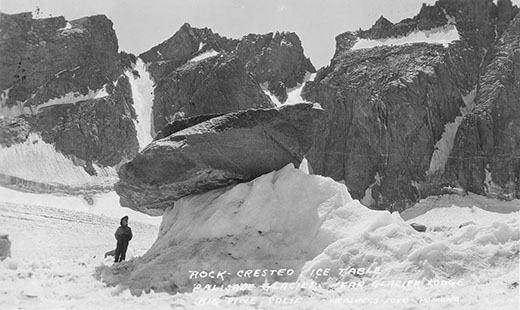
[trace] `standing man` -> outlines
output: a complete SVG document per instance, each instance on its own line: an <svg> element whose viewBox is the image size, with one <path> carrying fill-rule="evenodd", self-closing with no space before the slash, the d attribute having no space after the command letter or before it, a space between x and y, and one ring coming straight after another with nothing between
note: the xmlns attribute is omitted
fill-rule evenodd
<svg viewBox="0 0 520 310"><path fill-rule="evenodd" d="M121 218L120 225L115 233L115 237L117 241L117 246L115 252L115 263L120 262L125 260L126 253L129 241L132 239L132 233L131 229L128 225L128 216L123 216L125 217Z"/></svg>

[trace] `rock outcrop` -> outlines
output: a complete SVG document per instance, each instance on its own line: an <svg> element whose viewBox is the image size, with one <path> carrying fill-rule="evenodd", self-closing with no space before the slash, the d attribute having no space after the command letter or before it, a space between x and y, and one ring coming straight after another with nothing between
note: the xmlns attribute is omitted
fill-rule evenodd
<svg viewBox="0 0 520 310"><path fill-rule="evenodd" d="M197 117L168 125L157 138L131 161L122 166L119 172L120 180L115 186L116 191L120 196L121 205L151 215L160 215L177 200L184 196L200 193L232 184L249 181L261 175L281 168L290 163L299 165L307 151L311 148L315 127L321 121L324 113L322 109L311 104L302 103L278 108L245 110L213 117Z"/></svg>
<svg viewBox="0 0 520 310"><path fill-rule="evenodd" d="M471 143L474 147L463 147L465 138L453 139L464 116L464 123L476 118L481 119L479 128L491 126L491 122L485 122L483 117L468 116L474 107L473 98L499 97L508 102L515 98L514 81L514 59L516 54L513 40L509 45L501 43L511 31L506 29L518 10L510 1L499 1L496 6L491 0L468 1L464 0L448 1L440 0L432 6L424 5L418 15L394 24L382 16L371 29L345 33L336 37L336 51L330 65L319 70L314 81L307 83L303 91L304 99L320 103L327 112L327 121L320 125L315 144L308 157L315 172L345 182L354 197L373 207L402 210L422 197L442 193L445 186L459 186L456 179L468 190L473 190L472 180L477 179L482 193L485 163L493 162L506 175L499 177L496 169L494 176L501 185L515 186L514 146L516 110L510 107L495 113L504 113L500 122L504 129L496 129L493 134L511 138L498 138L504 141L500 152L506 156L490 151L486 160L476 159L480 168L471 169L468 159L456 165L446 165L454 144L468 152L454 151L479 159L479 142ZM503 47L498 54L507 68L495 62L495 69L484 69L492 60L496 44ZM501 91L493 91L494 95L486 95L485 84L502 81ZM460 130L471 132L458 135L477 137L474 125L463 125ZM458 177L448 177L457 166L467 170ZM408 37L413 43L422 32L425 43L406 44ZM494 71L488 79L481 74L486 71ZM444 36L458 36L447 41ZM479 177L465 177L471 172ZM489 99L477 99L477 106L481 101Z"/></svg>

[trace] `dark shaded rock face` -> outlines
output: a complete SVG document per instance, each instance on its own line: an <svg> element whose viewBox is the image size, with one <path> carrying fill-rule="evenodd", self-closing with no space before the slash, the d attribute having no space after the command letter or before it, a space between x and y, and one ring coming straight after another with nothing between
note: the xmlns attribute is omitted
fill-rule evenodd
<svg viewBox="0 0 520 310"><path fill-rule="evenodd" d="M116 166L124 159L132 158L137 152L138 148L134 124L131 117L133 110L129 83L127 77L120 77L118 84L111 95L102 98L82 101L76 103L48 107L29 119L31 126L35 131L40 132L44 141L55 145L56 149L65 154L70 154L87 161L99 163L103 166Z"/></svg>
<svg viewBox="0 0 520 310"><path fill-rule="evenodd" d="M70 92L88 93L89 89L94 90L101 89L106 83L115 81L123 73L119 61L117 39L110 20L102 15L87 17L68 22L62 17L43 19L32 19L31 13L26 13L11 15L1 13L0 18L0 28L2 32L0 43L0 91L9 89L7 105L12 107L18 101L23 102L26 107L40 104L50 99L60 97Z"/></svg>
<svg viewBox="0 0 520 310"><path fill-rule="evenodd" d="M243 69L243 65L237 57L230 55L219 55L203 60L186 63L159 81L155 88L155 103L161 102L155 105L153 111L154 124L155 128L163 128L167 123L177 119L189 116L223 112L229 112L251 108L272 107L273 105L269 98L264 93L256 81Z"/></svg>
<svg viewBox="0 0 520 310"><path fill-rule="evenodd" d="M15 144L24 142L27 138L29 134L30 130L30 126L26 120L22 118L10 118L6 119L0 119L0 145L8 147Z"/></svg>
<svg viewBox="0 0 520 310"><path fill-rule="evenodd" d="M354 198L365 198L372 207L401 210L412 204L418 199L429 195L442 193L444 187L462 185L469 190L484 193L485 165L489 163L494 183L510 188L518 185L518 168L514 159L518 136L517 126L518 114L510 102L518 102L518 93L515 89L515 42L511 39L513 30L504 30L519 9L508 1L500 1L496 6L491 0L466 0L448 1L440 0L432 6L424 5L418 15L395 24L381 17L371 29L344 33L336 38L336 53L329 66L319 70L314 82L308 82L303 91L303 98L323 105L328 120L320 125L315 144L308 157L315 172L340 180L344 180ZM414 31L431 29L448 26L457 28L461 39L446 46L424 43L395 46L381 46L368 49L351 50L359 39L382 39L407 35ZM463 98L477 91L477 107L492 100L492 109L477 109L465 117L458 133L453 152L448 155L458 164L449 164L434 173L430 171L433 152L438 148L437 143L443 136L445 125L458 126L462 117L473 107L472 102L464 103ZM497 88L496 81L500 81L502 87Z"/></svg>
<svg viewBox="0 0 520 310"><path fill-rule="evenodd" d="M304 52L299 37L294 33L289 32L279 33L278 32L261 35L250 34L241 39L236 49L236 53L245 65L246 70L252 73L256 80L261 83L267 83L267 88L283 102L287 99L286 89L295 87L298 83L302 83L304 77L307 72L314 73L316 71L309 59L304 56Z"/></svg>
<svg viewBox="0 0 520 310"><path fill-rule="evenodd" d="M509 199L520 197L520 61L520 16L518 14L491 52L492 61L485 69L479 81L479 91L475 101L476 107L473 112L465 116L458 130L450 160L448 163L449 179L458 181L461 186L472 192ZM486 174L490 174L491 180L486 180Z"/></svg>
<svg viewBox="0 0 520 310"><path fill-rule="evenodd" d="M344 180L352 196L357 199L361 199L370 185L376 181L376 173L383 177L379 185L373 189L372 195L379 206L388 206L397 201L403 202L416 200L419 194L412 184L412 180L424 180L424 174L428 169L435 142L441 137L445 123L450 122L460 113L459 108L463 103L457 88L451 79L446 59L448 55L442 46L426 44L386 47L361 50L346 54L340 58L335 58L332 67L320 71L304 95L312 101L319 102L326 111L327 121L320 124L315 144L308 158L315 172L339 180Z"/></svg>
<svg viewBox="0 0 520 310"><path fill-rule="evenodd" d="M244 108L273 107L274 105L261 88L259 84L266 83L267 89L283 101L287 99L286 90L303 82L306 72L316 72L309 59L304 56L302 45L297 35L293 33L270 33L263 35L250 34L239 40L222 37L207 28L200 29L194 28L185 23L172 37L139 56L147 65L148 70L157 86L154 91L155 96L153 110L155 128L160 128L172 120L208 113L229 112Z"/></svg>
<svg viewBox="0 0 520 310"><path fill-rule="evenodd" d="M31 13L25 13L10 15L0 13L0 90L2 94L0 114L4 119L0 125L2 136L0 143L4 146L10 146L17 143L23 143L30 133L37 133L47 143L51 144L58 152L87 163L85 170L89 175L96 174L92 164L102 167L115 166L137 154L138 146L133 120L135 115L130 84L123 72L122 61L130 62L136 57L128 54L119 55L117 38L111 22L106 16L101 15L82 18L68 22L62 17L42 19L32 19Z"/></svg>
<svg viewBox="0 0 520 310"><path fill-rule="evenodd" d="M151 215L160 215L179 198L187 195L201 193L217 188L240 182L248 181L268 172L280 169L289 163L299 164L311 146L316 125L322 121L323 110L310 104L303 103L279 108L238 111L207 119L196 117L189 120L183 120L181 124L173 123L153 142L136 156L133 160L122 166L119 172L120 180L115 187L116 191L120 196L121 205Z"/></svg>

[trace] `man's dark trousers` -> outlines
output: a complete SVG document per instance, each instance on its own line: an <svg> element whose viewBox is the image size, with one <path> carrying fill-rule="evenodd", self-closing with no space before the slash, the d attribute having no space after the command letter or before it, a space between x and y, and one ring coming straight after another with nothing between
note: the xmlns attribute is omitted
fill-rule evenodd
<svg viewBox="0 0 520 310"><path fill-rule="evenodd" d="M115 254L115 262L125 261L126 253L128 246L129 241L127 240L118 240L117 243Z"/></svg>

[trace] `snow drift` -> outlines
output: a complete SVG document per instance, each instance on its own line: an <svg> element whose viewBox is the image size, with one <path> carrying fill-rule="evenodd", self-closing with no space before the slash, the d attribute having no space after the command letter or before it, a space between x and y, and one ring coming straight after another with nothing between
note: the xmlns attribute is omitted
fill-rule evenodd
<svg viewBox="0 0 520 310"><path fill-rule="evenodd" d="M396 213L371 210L352 199L344 185L322 176L309 175L289 164L281 170L265 174L252 181L182 198L165 211L157 240L146 254L141 257L125 263L98 269L98 277L110 285L121 284L120 288L129 288L134 294L146 291L186 292L201 284L224 285L245 282L259 284L266 282L316 281L331 286L342 281L359 281L369 283L383 278L446 279L464 280L470 277L482 277L498 263L507 269L514 268L514 257L518 250L520 223L517 216L506 222L498 222L486 227L472 225L453 231L430 234L417 232ZM350 268L380 270L372 274L340 273ZM319 268L332 270L326 277L315 273Z"/></svg>

